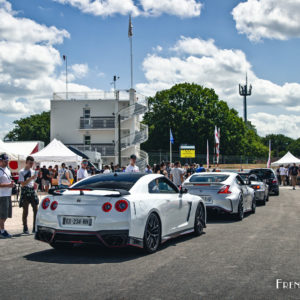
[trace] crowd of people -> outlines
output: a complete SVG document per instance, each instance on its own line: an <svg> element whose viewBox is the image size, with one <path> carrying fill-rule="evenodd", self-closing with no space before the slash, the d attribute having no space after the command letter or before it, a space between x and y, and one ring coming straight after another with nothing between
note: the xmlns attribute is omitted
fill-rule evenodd
<svg viewBox="0 0 300 300"><path fill-rule="evenodd" d="M299 167L294 163L295 164L285 166L283 165L279 166L276 171L279 184L283 186L287 186L291 185L295 191L295 188L297 184L297 179L300 175L300 165Z"/></svg>
<svg viewBox="0 0 300 300"><path fill-rule="evenodd" d="M113 172L141 172L164 175L168 178L177 186L181 186L185 179L195 173L204 172L208 171L202 165L194 163L190 164L186 163L182 166L179 161L174 163L168 162L162 162L153 166L147 165L145 170L140 170L136 163L137 158L134 154L130 156L130 162L127 167L121 167L112 163L104 166L102 170L98 170L86 160L82 161L80 166L73 168L72 164L68 166L63 162L60 167L58 165L46 167L45 165L41 167L38 165L34 166L35 162L32 156L26 157L25 167L19 171L19 177L17 183L12 178L11 173L8 167L9 157L5 154L0 154L0 237L7 238L12 237L4 228L6 219L12 217L12 205L11 196L18 193L16 183L20 188L20 193L19 206L23 209L22 218L24 234L29 234L29 231L27 222L29 205L31 205L33 210L33 234L35 231L35 221L38 208L39 200L37 193L39 191L47 193L52 187L66 188L76 182L96 174L101 173L105 174ZM292 185L294 190L297 183L297 177L300 176L300 168L294 164L291 166L280 166L277 170L277 175L279 183L283 185Z"/></svg>

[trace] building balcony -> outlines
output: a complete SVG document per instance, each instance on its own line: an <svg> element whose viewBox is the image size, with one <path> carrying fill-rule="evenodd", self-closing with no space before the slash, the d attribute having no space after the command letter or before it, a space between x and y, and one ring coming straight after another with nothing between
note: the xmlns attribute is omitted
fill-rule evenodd
<svg viewBox="0 0 300 300"><path fill-rule="evenodd" d="M80 120L80 128L78 129L114 129L115 127L115 118L113 117L95 117L87 118L81 117Z"/></svg>

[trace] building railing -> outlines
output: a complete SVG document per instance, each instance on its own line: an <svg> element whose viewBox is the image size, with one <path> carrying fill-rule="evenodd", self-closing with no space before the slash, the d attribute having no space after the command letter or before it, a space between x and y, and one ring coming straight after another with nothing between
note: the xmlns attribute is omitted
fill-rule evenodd
<svg viewBox="0 0 300 300"><path fill-rule="evenodd" d="M53 100L68 100L66 101L73 100L115 100L117 99L122 101L126 100L129 101L130 97L129 90L119 90L115 91L98 91L76 92L67 92L69 93L63 92L53 93ZM141 94L135 93L135 95L137 102L143 102L147 101L145 96Z"/></svg>
<svg viewBox="0 0 300 300"><path fill-rule="evenodd" d="M87 118L81 117L80 120L80 129L114 129L115 127L115 118L113 117L108 118L106 117L95 117Z"/></svg>
<svg viewBox="0 0 300 300"><path fill-rule="evenodd" d="M122 150L128 148L128 147L140 144L148 140L148 126L143 124L140 124L140 130L128 135L124 136L121 137L121 148Z"/></svg>
<svg viewBox="0 0 300 300"><path fill-rule="evenodd" d="M146 102L142 102L138 103L134 103L134 104L119 111L119 113L121 116L121 121L124 121L131 118L135 115L139 115L144 114L148 110Z"/></svg>
<svg viewBox="0 0 300 300"><path fill-rule="evenodd" d="M115 154L115 146L112 144L107 145L101 144L92 144L88 145L80 144L71 144L73 145L68 145L66 146L71 146L79 150L80 151L95 151L101 153L102 158L103 157L108 156L114 156Z"/></svg>

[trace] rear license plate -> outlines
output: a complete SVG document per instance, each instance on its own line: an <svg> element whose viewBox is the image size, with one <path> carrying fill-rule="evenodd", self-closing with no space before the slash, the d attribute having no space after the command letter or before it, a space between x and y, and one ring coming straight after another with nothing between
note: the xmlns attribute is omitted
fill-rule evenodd
<svg viewBox="0 0 300 300"><path fill-rule="evenodd" d="M73 217L63 216L62 219L62 225L65 226L92 226L92 218L88 217Z"/></svg>
<svg viewBox="0 0 300 300"><path fill-rule="evenodd" d="M212 197L210 196L201 196L205 203L212 203Z"/></svg>

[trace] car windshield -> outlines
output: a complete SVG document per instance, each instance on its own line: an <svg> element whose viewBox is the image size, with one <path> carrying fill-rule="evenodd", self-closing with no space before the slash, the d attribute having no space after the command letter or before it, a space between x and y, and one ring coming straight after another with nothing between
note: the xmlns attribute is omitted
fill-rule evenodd
<svg viewBox="0 0 300 300"><path fill-rule="evenodd" d="M229 176L230 175L218 174L213 174L205 175L195 174L197 175L193 175L190 179L190 182L193 183L206 183L221 182L226 181Z"/></svg>
<svg viewBox="0 0 300 300"><path fill-rule="evenodd" d="M146 175L142 173L112 173L110 174L102 174L96 175L78 182L71 186L71 188L90 189L106 189L110 190L119 189L129 191L138 180L142 177Z"/></svg>
<svg viewBox="0 0 300 300"><path fill-rule="evenodd" d="M251 169L250 174L254 174L258 176L259 178L264 179L271 179L275 178L275 176L272 170L264 169L254 169L256 170L252 170Z"/></svg>

